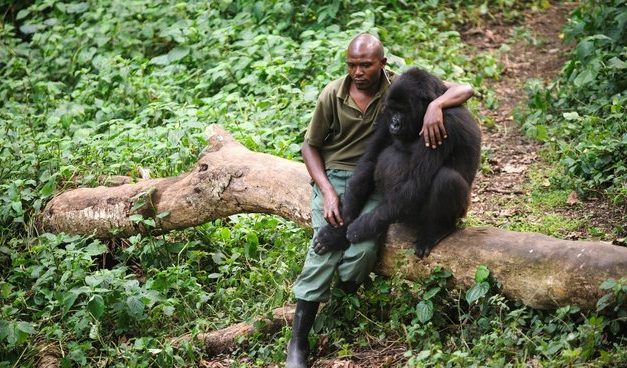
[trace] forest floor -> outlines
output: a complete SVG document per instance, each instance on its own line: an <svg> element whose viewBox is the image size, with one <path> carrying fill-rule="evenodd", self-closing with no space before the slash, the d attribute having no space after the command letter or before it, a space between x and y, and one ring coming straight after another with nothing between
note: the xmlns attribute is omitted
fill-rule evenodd
<svg viewBox="0 0 627 368"><path fill-rule="evenodd" d="M462 39L468 46L468 52L496 52L504 69L499 79L487 81L487 87L495 91L497 106L491 109L487 107L485 101L481 104L483 148L489 152L488 159L489 168L478 175L475 180L470 215L486 225L503 227L511 216L523 217L534 222L534 216L525 204L530 198L530 170L542 171L541 143L525 137L512 116L516 106L525 103L524 82L530 79L539 79L549 82L556 77L567 59L567 53L571 46L563 43L560 35L569 13L576 5L571 3L554 3L547 10L527 12L519 23L507 24L495 21L462 31ZM625 217L625 209L620 209L603 199L578 199L573 191L564 205L551 209L561 216L571 219L585 219L585 225L570 233L564 234L564 238L575 239L589 238L594 235L588 232L588 227L595 227L606 234L611 234L617 220ZM356 368L393 367L401 365L405 360L403 356L407 348L401 341L381 341L370 346L369 350L356 350L350 357L342 358L333 357L325 358L325 339L321 337L313 368ZM210 361L202 361L201 366L208 368L228 367L233 359L217 359ZM546 177L545 186L551 185Z"/></svg>

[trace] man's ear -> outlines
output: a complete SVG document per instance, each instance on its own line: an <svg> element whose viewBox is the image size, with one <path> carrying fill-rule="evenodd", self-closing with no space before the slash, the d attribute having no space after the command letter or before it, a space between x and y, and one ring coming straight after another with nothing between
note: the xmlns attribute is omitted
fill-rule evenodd
<svg viewBox="0 0 627 368"><path fill-rule="evenodd" d="M386 59L385 57L380 60L380 61L382 65L382 68L386 66L387 64L387 57Z"/></svg>

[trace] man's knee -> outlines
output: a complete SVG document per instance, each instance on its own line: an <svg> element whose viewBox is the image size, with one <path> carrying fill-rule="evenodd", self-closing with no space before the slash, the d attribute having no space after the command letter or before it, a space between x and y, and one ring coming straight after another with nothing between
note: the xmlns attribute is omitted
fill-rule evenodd
<svg viewBox="0 0 627 368"><path fill-rule="evenodd" d="M365 280L373 269L376 263L378 255L378 248L374 242L364 242L366 243L354 244L352 245L345 251L344 256L339 264L338 271L341 281L351 281L361 283Z"/></svg>

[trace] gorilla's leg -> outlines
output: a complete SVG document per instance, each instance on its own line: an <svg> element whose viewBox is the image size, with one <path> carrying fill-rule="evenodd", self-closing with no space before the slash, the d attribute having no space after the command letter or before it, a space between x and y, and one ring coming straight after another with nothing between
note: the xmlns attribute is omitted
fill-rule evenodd
<svg viewBox="0 0 627 368"><path fill-rule="evenodd" d="M464 216L468 207L469 199L470 187L463 177L456 171L450 168L442 167L434 177L429 195L421 211L421 215L417 218L418 237L415 244L415 252L417 256L422 257L428 256L432 248L441 240L455 231L458 219Z"/></svg>

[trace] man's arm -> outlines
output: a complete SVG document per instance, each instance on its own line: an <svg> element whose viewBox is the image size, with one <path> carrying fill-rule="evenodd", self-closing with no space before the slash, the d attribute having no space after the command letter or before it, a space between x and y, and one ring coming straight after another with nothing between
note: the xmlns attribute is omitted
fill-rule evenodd
<svg viewBox="0 0 627 368"><path fill-rule="evenodd" d="M306 167L311 177L322 192L324 202L324 217L329 224L334 227L343 226L343 220L340 214L340 202L339 197L330 182L326 174L322 158L317 147L311 145L306 142L304 142L302 146L302 156Z"/></svg>
<svg viewBox="0 0 627 368"><path fill-rule="evenodd" d="M470 85L453 83L444 81L447 91L439 97L431 102L428 107L424 117L422 130L419 134L424 135L426 147L437 148L437 145L441 145L444 139L448 137L443 122L443 109L450 107L458 106L464 103L474 95L474 90Z"/></svg>

